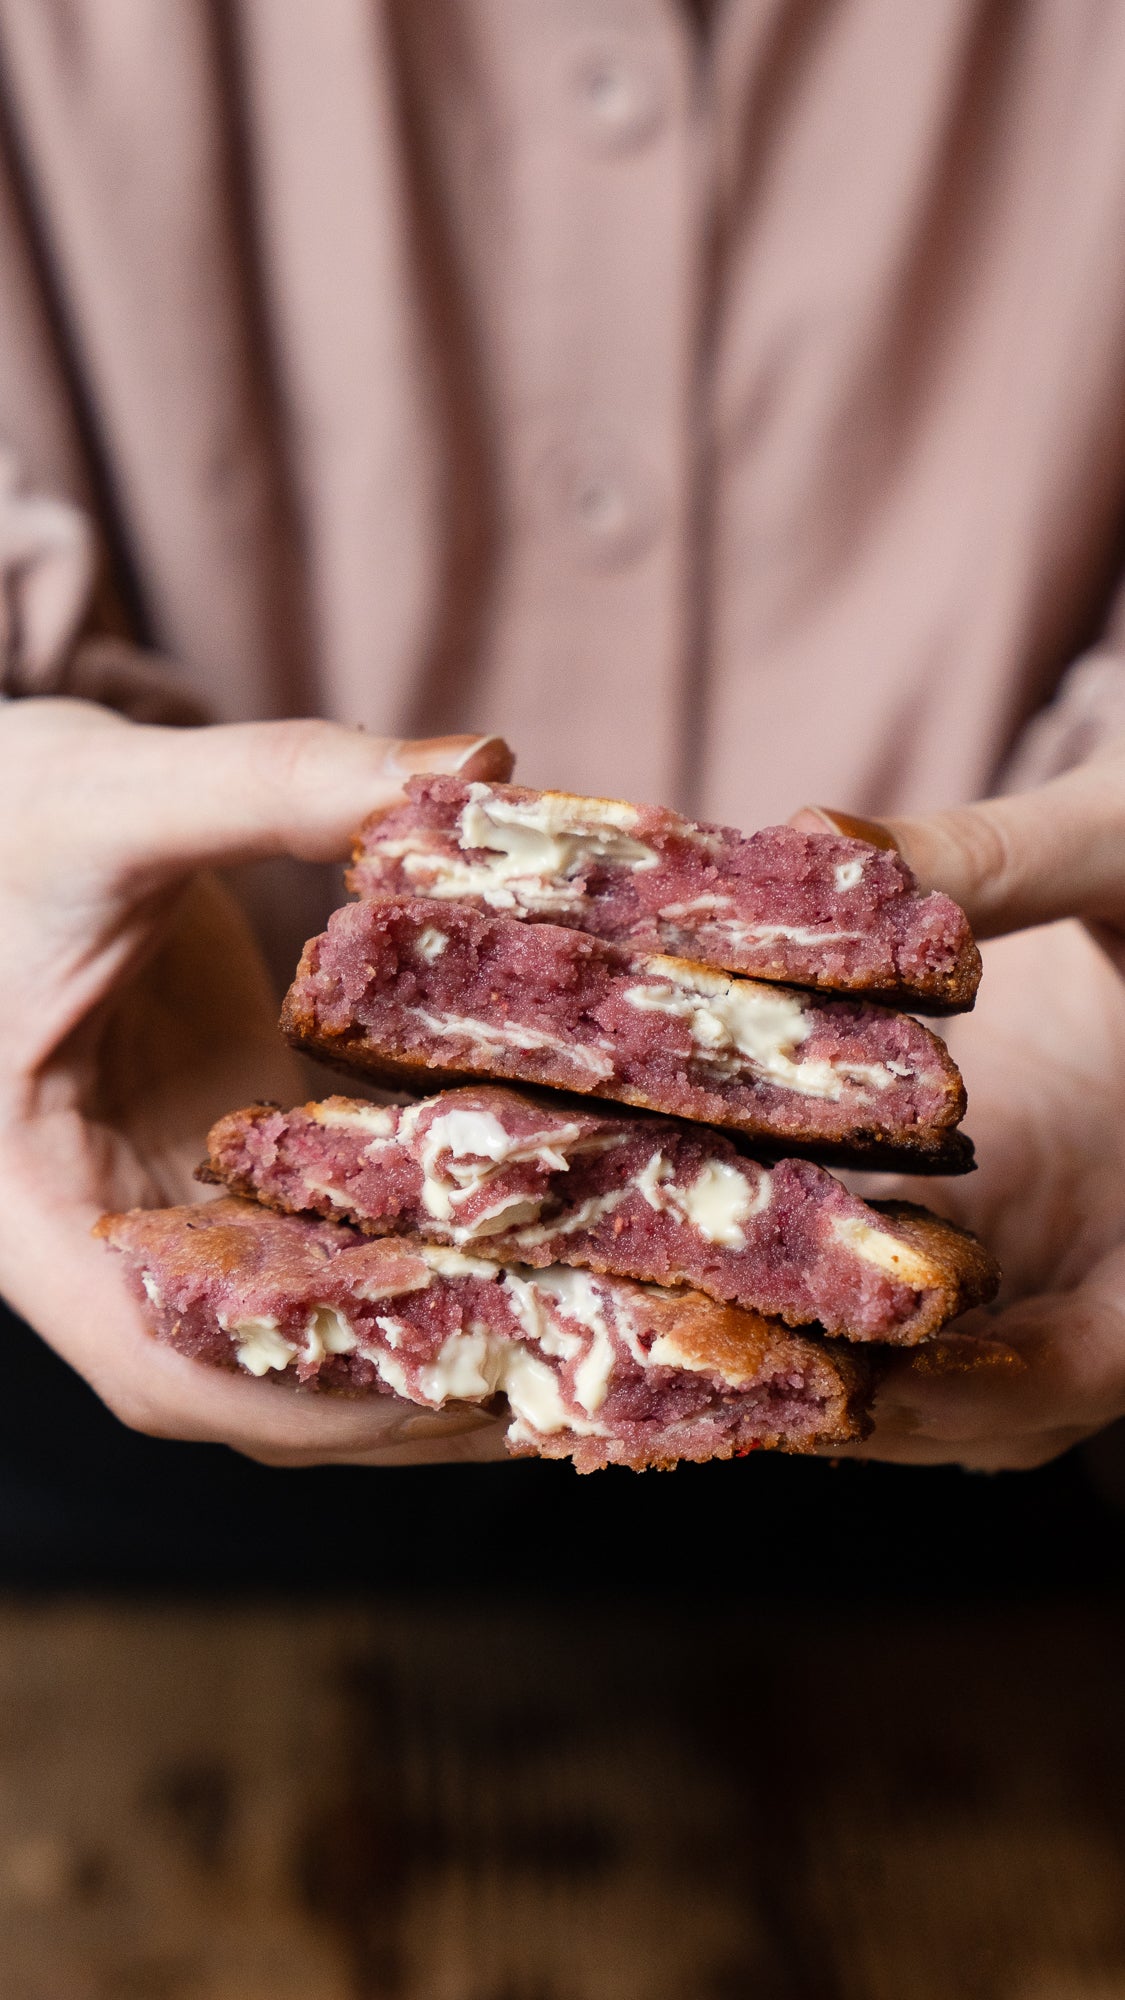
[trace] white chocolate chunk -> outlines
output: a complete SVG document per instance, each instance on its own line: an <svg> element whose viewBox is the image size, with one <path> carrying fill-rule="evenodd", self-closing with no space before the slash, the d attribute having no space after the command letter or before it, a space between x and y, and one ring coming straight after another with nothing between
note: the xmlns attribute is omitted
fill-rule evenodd
<svg viewBox="0 0 1125 2000"><path fill-rule="evenodd" d="M635 1178L634 1185L649 1205L658 1212L670 1205L668 1187L672 1173L670 1164L662 1153L657 1151L650 1158L643 1169Z"/></svg>
<svg viewBox="0 0 1125 2000"><path fill-rule="evenodd" d="M526 1336L552 1357L567 1361L576 1359L583 1347L582 1335L557 1325L545 1300L550 1297L541 1281L542 1273L506 1271L502 1283L505 1295Z"/></svg>
<svg viewBox="0 0 1125 2000"><path fill-rule="evenodd" d="M484 1399L495 1392L499 1357L496 1347L483 1328L468 1332L450 1335L443 1344L435 1361L418 1371L418 1386L422 1394L436 1404L447 1398L468 1399Z"/></svg>
<svg viewBox="0 0 1125 2000"><path fill-rule="evenodd" d="M725 918L713 913L725 907L729 908L733 899L729 896L706 894L687 902L664 906L658 913L660 919L673 923L692 917L699 919L696 927L706 934L709 944L724 943L736 949L744 949L752 944L773 942L780 939L809 946L860 940L864 935L863 931L826 925L807 927L777 923L752 924L732 917ZM855 886L851 881L842 884L837 880L837 888ZM855 867L861 864L849 863L845 867Z"/></svg>
<svg viewBox="0 0 1125 2000"><path fill-rule="evenodd" d="M434 1034L448 1038L462 1039L495 1048L512 1047L524 1051L554 1049L599 1079L613 1075L613 1061L597 1049L514 1023L496 1024L476 1018L449 1014L438 1016L418 1007L407 1010Z"/></svg>
<svg viewBox="0 0 1125 2000"><path fill-rule="evenodd" d="M606 1316L606 1295L592 1275L557 1265L540 1272L507 1272L503 1281L508 1299L526 1335L547 1354L568 1362L580 1357L574 1375L574 1394L581 1407L592 1417L605 1399L616 1356L611 1332ZM572 1412L564 1419L569 1429L597 1432L598 1425L585 1423ZM577 1332L560 1325L551 1308L591 1336L588 1342ZM504 1385L515 1410L516 1401L507 1378ZM531 1419L540 1430L545 1424Z"/></svg>
<svg viewBox="0 0 1125 2000"><path fill-rule="evenodd" d="M352 1280L352 1295L364 1301L372 1302L426 1289L432 1281L432 1275L425 1262L425 1246L412 1244L410 1248L413 1265L407 1276L381 1283L372 1277L358 1281Z"/></svg>
<svg viewBox="0 0 1125 2000"><path fill-rule="evenodd" d="M499 856L495 862L473 862L446 854L423 853L406 855L402 864L415 892L437 900L462 900L479 898L493 908L522 916L527 910L562 916L580 905L583 895L582 880L549 879L545 881L537 874L512 871Z"/></svg>
<svg viewBox="0 0 1125 2000"><path fill-rule="evenodd" d="M423 1172L422 1203L434 1220L451 1224L450 1234L458 1245L535 1224L549 1191L505 1195L465 1223L457 1223L459 1209L471 1198L487 1189L491 1181L509 1165L533 1160L553 1174L569 1171L568 1151L602 1150L620 1140L618 1135L593 1134L583 1139L581 1124L554 1119L544 1128L521 1136L508 1133L495 1113L478 1107L455 1104L437 1113L419 1138L422 1115L434 1105L432 1098L403 1112L398 1139L414 1155Z"/></svg>
<svg viewBox="0 0 1125 2000"><path fill-rule="evenodd" d="M459 1250L439 1245L418 1243L417 1253L435 1274L446 1277L474 1276L492 1279L496 1278L497 1266L480 1259L470 1257Z"/></svg>
<svg viewBox="0 0 1125 2000"><path fill-rule="evenodd" d="M346 1208L350 1206L349 1196L331 1183L325 1178L306 1168L302 1171L304 1188L310 1193L320 1194L337 1207Z"/></svg>
<svg viewBox="0 0 1125 2000"><path fill-rule="evenodd" d="M604 1401L615 1360L615 1348L605 1314L606 1295L590 1274L564 1266L554 1266L536 1276L533 1286L554 1301L561 1312L587 1330L592 1337L575 1372L574 1381L576 1398L592 1416Z"/></svg>
<svg viewBox="0 0 1125 2000"><path fill-rule="evenodd" d="M777 923L753 925L732 921L726 922L719 920L714 927L720 935L739 947L744 947L751 943L771 943L779 939L808 946L822 946L833 943L859 940L865 935L861 930L845 929L826 925L812 928Z"/></svg>
<svg viewBox="0 0 1125 2000"><path fill-rule="evenodd" d="M505 1160L510 1142L499 1120L489 1111L455 1105L434 1115L428 1126L423 1143L423 1153L435 1156L444 1149L455 1155L470 1155L493 1161ZM408 1108L400 1122L399 1138L401 1144L413 1146L421 1116L435 1100L429 1100Z"/></svg>
<svg viewBox="0 0 1125 2000"><path fill-rule="evenodd" d="M733 900L730 895L715 893L706 893L684 902L670 904L660 908L657 914L662 919L675 920L688 916L693 916L705 911L712 911L722 908L729 908Z"/></svg>
<svg viewBox="0 0 1125 2000"><path fill-rule="evenodd" d="M412 1388L405 1366L394 1356L379 1349L372 1348L368 1353L368 1357L373 1361L380 1376L393 1393L407 1400L417 1400Z"/></svg>
<svg viewBox="0 0 1125 2000"><path fill-rule="evenodd" d="M529 1248L558 1235L572 1235L592 1228L626 1198L630 1188L626 1186L595 1196L588 1197L566 1216L520 1229L514 1236L517 1247Z"/></svg>
<svg viewBox="0 0 1125 2000"><path fill-rule="evenodd" d="M492 1114L455 1108L435 1117L419 1141L418 1130L422 1115L430 1107L424 1102L407 1108L400 1121L398 1136L401 1145L412 1152L422 1170L423 1178L421 1197L426 1212L438 1221L450 1221L460 1178L452 1161L446 1174L436 1173L436 1161L443 1151L459 1152L486 1151L495 1143L495 1134L502 1130ZM480 1177L481 1169L474 1165L469 1182L471 1188L473 1174Z"/></svg>
<svg viewBox="0 0 1125 2000"><path fill-rule="evenodd" d="M336 1099L313 1104L308 1107L309 1115L318 1123L329 1128L337 1127L362 1131L379 1138L387 1138L394 1135L398 1114L397 1107L387 1107L364 1103L358 1100Z"/></svg>
<svg viewBox="0 0 1125 2000"><path fill-rule="evenodd" d="M221 1318L220 1323L235 1341L237 1363L253 1376L261 1377L271 1371L283 1371L296 1356L297 1347L279 1331L277 1320L271 1316L249 1317L226 1326Z"/></svg>
<svg viewBox="0 0 1125 2000"><path fill-rule="evenodd" d="M758 1189L752 1189L745 1175L729 1162L712 1161L707 1163L694 1181L684 1188L676 1190L676 1199L686 1218L706 1241L725 1248L738 1249L745 1247L746 1237L741 1224L768 1204L772 1187L766 1174L761 1174Z"/></svg>
<svg viewBox="0 0 1125 2000"><path fill-rule="evenodd" d="M629 836L638 816L636 809L622 802L587 798L547 791L526 802L501 799L484 783L470 785L470 800L459 817L458 840L461 848L494 852L500 881L527 876L571 876L591 861L606 861L635 870L653 868L660 858L649 846Z"/></svg>
<svg viewBox="0 0 1125 2000"><path fill-rule="evenodd" d="M888 1064L871 1064L848 1061L839 1061L835 1066L838 1074L849 1081L868 1086L881 1091L892 1087L895 1079Z"/></svg>
<svg viewBox="0 0 1125 2000"><path fill-rule="evenodd" d="M736 1388L752 1377L752 1372L726 1369L714 1361L706 1361L685 1352L680 1348L673 1334L665 1332L652 1343L647 1359L650 1366L663 1366L716 1376L730 1386Z"/></svg>
<svg viewBox="0 0 1125 2000"><path fill-rule="evenodd" d="M328 1355L350 1353L357 1348L357 1335L345 1316L338 1308L327 1305L313 1306L306 1326L303 1359L312 1364L320 1364Z"/></svg>
<svg viewBox="0 0 1125 2000"><path fill-rule="evenodd" d="M483 1399L498 1392L506 1395L517 1424L544 1435L566 1429L590 1434L601 1429L566 1407L554 1370L522 1343L491 1335L480 1325L446 1339L435 1361L418 1371L416 1392L438 1404L446 1398ZM559 1325L542 1297L539 1275L507 1273L503 1282L509 1300L527 1338L555 1359L570 1361L582 1352L582 1338ZM614 1359L611 1346L607 1368L600 1355L595 1366L583 1380L591 1396L604 1369L606 1381ZM597 1401L604 1399L604 1384ZM581 1376L585 1360L576 1372Z"/></svg>
<svg viewBox="0 0 1125 2000"><path fill-rule="evenodd" d="M683 1020L701 1058L726 1074L734 1074L746 1063L769 1079L803 1096L838 1099L851 1079L845 1065L824 1059L795 1060L793 1053L813 1033L815 1021L798 998L778 988L743 979L731 980L675 959L657 956L647 961L655 979L626 989L625 999L637 1009L662 1012ZM876 1066L862 1066L865 1075L854 1080L873 1081Z"/></svg>
<svg viewBox="0 0 1125 2000"><path fill-rule="evenodd" d="M437 1149L447 1148L456 1162L467 1155L470 1172L477 1172L482 1159L499 1165L539 1158L554 1170L566 1171L567 1160L562 1148L579 1140L581 1132L580 1124L555 1122L544 1131L518 1136L509 1134L493 1112L456 1106L442 1112L430 1122L427 1137L429 1141L438 1134ZM457 1172L465 1170L458 1164Z"/></svg>
<svg viewBox="0 0 1125 2000"><path fill-rule="evenodd" d="M423 1172L422 1203L434 1220L451 1222L459 1205L481 1191L507 1163L538 1160L551 1171L566 1171L568 1162L559 1145L579 1137L578 1125L556 1125L548 1134L538 1133L518 1138L506 1132L499 1119L490 1111L455 1105L433 1117L420 1140L416 1137L423 1112L429 1109L433 1100L408 1108L400 1121L399 1142L412 1151ZM542 1200L512 1195L480 1215L458 1233L460 1240L470 1240L474 1235L493 1234L520 1221L531 1221L538 1214ZM438 1162L444 1153L449 1156L439 1169Z"/></svg>
<svg viewBox="0 0 1125 2000"><path fill-rule="evenodd" d="M521 1425L531 1431L549 1435L564 1429L583 1434L604 1434L604 1427L580 1417L564 1404L554 1372L543 1362L530 1355L522 1346L511 1347L502 1380L498 1385L506 1394L517 1421L508 1436L519 1435Z"/></svg>
<svg viewBox="0 0 1125 2000"><path fill-rule="evenodd" d="M834 871L835 886L838 892L844 893L858 886L863 877L864 863L862 859L855 858L836 865Z"/></svg>
<svg viewBox="0 0 1125 2000"><path fill-rule="evenodd" d="M449 941L448 934L432 926L426 926L419 935L415 947L418 954L426 963L432 963L438 959L447 948Z"/></svg>
<svg viewBox="0 0 1125 2000"><path fill-rule="evenodd" d="M638 816L635 808L622 803L548 792L525 802L499 799L487 784L474 783L458 822L457 839L462 852L488 858L465 859L428 848L421 838L371 842L371 853L398 860L417 888L438 899L479 897L493 908L565 912L582 900L582 872L591 862L606 862L636 870L657 866L659 857L651 848L629 836Z"/></svg>
<svg viewBox="0 0 1125 2000"><path fill-rule="evenodd" d="M671 1164L657 1151L634 1181L638 1190L655 1210L671 1210L696 1229L704 1240L725 1248L744 1249L746 1240L743 1223L766 1208L772 1198L772 1183L766 1170L758 1169L757 1184L751 1185L748 1172L729 1162L708 1161L694 1181L684 1188L673 1181Z"/></svg>
<svg viewBox="0 0 1125 2000"><path fill-rule="evenodd" d="M452 1240L458 1245L468 1244L503 1234L535 1223L542 1209L544 1196L512 1195L499 1198L495 1203L480 1211L470 1222L451 1229Z"/></svg>
<svg viewBox="0 0 1125 2000"><path fill-rule="evenodd" d="M923 1290L940 1282L941 1274L931 1261L913 1246L857 1217L836 1217L832 1223L832 1233L861 1259L904 1284Z"/></svg>
<svg viewBox="0 0 1125 2000"><path fill-rule="evenodd" d="M604 1402L615 1361L615 1351L607 1335L604 1340L593 1342L575 1372L574 1380L575 1396L588 1414L594 1414Z"/></svg>

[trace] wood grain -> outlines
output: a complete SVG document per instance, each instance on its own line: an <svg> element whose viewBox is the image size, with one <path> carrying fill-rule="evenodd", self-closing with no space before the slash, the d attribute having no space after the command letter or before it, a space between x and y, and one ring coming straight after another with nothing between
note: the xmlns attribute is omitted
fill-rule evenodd
<svg viewBox="0 0 1125 2000"><path fill-rule="evenodd" d="M1027 1609L746 1616L677 1602L664 1606L497 1608L461 1605L269 1607L10 1604L0 1608L0 1988L6 2000L655 2000L1118 2000L1125 1996L1125 1714L1120 1679L1125 1619L1116 1609L1049 1604Z"/></svg>

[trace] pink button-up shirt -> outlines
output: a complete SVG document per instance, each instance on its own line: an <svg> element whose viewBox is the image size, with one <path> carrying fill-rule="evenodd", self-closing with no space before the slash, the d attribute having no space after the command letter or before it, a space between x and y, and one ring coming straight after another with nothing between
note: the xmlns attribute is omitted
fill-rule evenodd
<svg viewBox="0 0 1125 2000"><path fill-rule="evenodd" d="M0 637L8 691L70 685L135 700L144 662L106 630L155 649L224 717L320 712L400 735L478 727L510 736L525 780L663 801L752 827L813 798L863 811L932 806L981 793L1080 655L1058 726L1078 744L1125 716L1112 615L1125 523L1125 7L1100 0L837 0L714 0L230 0L0 0Z"/></svg>

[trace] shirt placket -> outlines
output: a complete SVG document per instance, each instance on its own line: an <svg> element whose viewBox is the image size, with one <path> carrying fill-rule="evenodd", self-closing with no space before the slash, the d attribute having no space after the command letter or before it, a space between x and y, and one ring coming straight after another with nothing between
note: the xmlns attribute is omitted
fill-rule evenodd
<svg viewBox="0 0 1125 2000"><path fill-rule="evenodd" d="M504 238L493 246L493 303L497 319L502 552L489 657L489 715L518 745L524 779L653 799L677 797L683 764L683 681L690 664L692 452L699 239L697 39L683 9L677 4L525 4L489 7L506 80L501 121L506 151Z"/></svg>

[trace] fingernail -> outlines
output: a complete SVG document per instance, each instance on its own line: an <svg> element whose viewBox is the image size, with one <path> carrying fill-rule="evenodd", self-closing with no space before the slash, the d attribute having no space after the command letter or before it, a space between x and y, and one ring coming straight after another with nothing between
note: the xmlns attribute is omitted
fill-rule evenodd
<svg viewBox="0 0 1125 2000"><path fill-rule="evenodd" d="M833 832L885 850L898 851L898 844L889 828L880 822L822 806L804 806L789 822L800 830Z"/></svg>
<svg viewBox="0 0 1125 2000"><path fill-rule="evenodd" d="M461 1403L451 1403L438 1410L421 1410L403 1418L388 1437L388 1441L404 1442L430 1438L437 1439L459 1435L488 1427L498 1421L496 1413L477 1406Z"/></svg>
<svg viewBox="0 0 1125 2000"><path fill-rule="evenodd" d="M429 739L404 740L396 748L393 761L405 772L412 774L435 771L460 774L472 771L473 775L502 782L510 777L514 764L514 755L502 737L494 735L458 735Z"/></svg>

